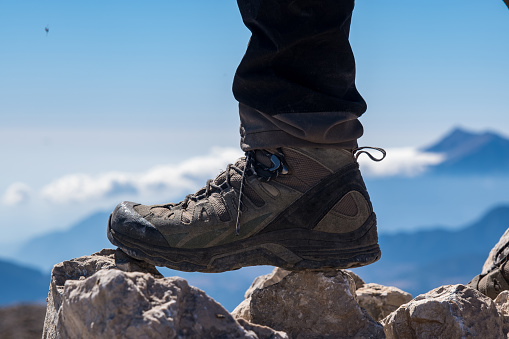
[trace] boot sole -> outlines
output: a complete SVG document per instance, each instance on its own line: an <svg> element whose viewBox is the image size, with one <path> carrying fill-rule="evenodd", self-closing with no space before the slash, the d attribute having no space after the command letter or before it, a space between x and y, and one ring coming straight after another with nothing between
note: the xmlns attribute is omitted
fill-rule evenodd
<svg viewBox="0 0 509 339"><path fill-rule="evenodd" d="M381 258L381 252L378 243L376 217L373 212L361 228L355 231L343 234L328 233L299 228L272 231L254 236L228 244L206 248L192 249L173 248L157 246L147 243L120 233L111 228L111 214L108 222L107 235L110 242L120 248L131 257L148 262L156 266L165 266L171 269L190 272L216 273L234 270L244 267L262 265L276 266L290 271L344 269L364 266L375 262Z"/></svg>

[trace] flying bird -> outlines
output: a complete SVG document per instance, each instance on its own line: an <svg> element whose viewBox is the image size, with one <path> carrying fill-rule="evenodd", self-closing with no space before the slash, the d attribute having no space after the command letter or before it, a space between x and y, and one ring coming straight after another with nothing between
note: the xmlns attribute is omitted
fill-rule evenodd
<svg viewBox="0 0 509 339"><path fill-rule="evenodd" d="M49 31L49 26L48 24L45 28L46 36L48 35Z"/></svg>

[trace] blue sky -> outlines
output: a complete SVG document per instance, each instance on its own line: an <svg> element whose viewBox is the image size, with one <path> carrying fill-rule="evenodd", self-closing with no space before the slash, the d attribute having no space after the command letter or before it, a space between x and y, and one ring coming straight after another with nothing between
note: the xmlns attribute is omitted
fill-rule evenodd
<svg viewBox="0 0 509 339"><path fill-rule="evenodd" d="M118 197L59 205L41 198L45 187L62 179L80 173L94 178L113 171L125 173L147 173L158 165L180 164L187 158L210 154L212 147L238 147L237 105L231 93L231 80L249 39L249 32L244 27L234 1L28 1L0 0L0 153L4 159L0 184L0 196L14 183L24 183L33 197L26 205L0 206L4 239L19 239L51 229L65 227L97 208L111 208ZM361 118L366 130L360 144L387 147L416 147L430 143L458 124L476 130L492 129L509 136L508 94L509 90L509 13L502 0L437 0L425 1L391 0L384 1L360 0L354 12L351 37L358 68L357 86L368 103L368 112ZM28 208L31 212L21 222L18 216Z"/></svg>

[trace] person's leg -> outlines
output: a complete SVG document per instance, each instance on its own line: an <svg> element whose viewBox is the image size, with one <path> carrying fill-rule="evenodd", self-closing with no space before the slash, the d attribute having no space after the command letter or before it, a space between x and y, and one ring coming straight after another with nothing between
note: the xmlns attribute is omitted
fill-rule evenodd
<svg viewBox="0 0 509 339"><path fill-rule="evenodd" d="M355 61L349 42L350 21L354 5L354 0L237 0L245 24L251 30L252 34L247 51L238 68L233 85L233 92L240 105L242 144L244 150L285 146L297 146L355 148L357 139L362 135L362 127L357 118L366 111L366 104L355 87Z"/></svg>
<svg viewBox="0 0 509 339"><path fill-rule="evenodd" d="M234 82L234 94L240 102L242 145L247 154L197 192L176 203L149 206L127 202L120 203L112 213L108 226L108 236L111 242L133 257L159 265L186 271L219 272L254 265L272 265L291 270L345 268L367 265L380 258L375 215L355 158L356 141L363 129L357 119L365 110L365 103L355 89L354 59L348 41L348 34L353 0L320 1L300 0L242 0L239 4L244 20L253 33L248 50L238 69Z"/></svg>

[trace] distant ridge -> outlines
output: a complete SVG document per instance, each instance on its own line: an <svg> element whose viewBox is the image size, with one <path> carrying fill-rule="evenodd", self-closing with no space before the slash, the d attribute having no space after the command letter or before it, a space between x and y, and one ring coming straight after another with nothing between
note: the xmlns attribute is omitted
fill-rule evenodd
<svg viewBox="0 0 509 339"><path fill-rule="evenodd" d="M0 286L0 305L4 305L27 302L44 302L48 292L48 289L50 276L30 267L24 266L10 262L0 260L0 269L1 273Z"/></svg>
<svg viewBox="0 0 509 339"><path fill-rule="evenodd" d="M491 175L496 174L509 176L509 140L494 132L474 133L461 128L456 128L439 141L423 150L423 151L437 153L444 153L446 157L445 161L431 168L430 174L460 174Z"/></svg>
<svg viewBox="0 0 509 339"><path fill-rule="evenodd" d="M460 229L453 231L440 228L409 233L399 233L392 235L381 235L379 241L382 251L382 259L377 263L355 271L368 282L375 282L399 287L415 295L426 292L431 289L444 284L461 283L466 285L473 277L481 272L483 264L487 257L489 252L509 226L509 204L493 208L476 221Z"/></svg>
<svg viewBox="0 0 509 339"><path fill-rule="evenodd" d="M54 264L73 258L91 254L101 250L103 248L111 248L112 246L107 239L106 234L106 227L109 215L109 212L98 212L89 216L77 223L67 230L52 232L33 238L23 245L18 252L17 259L22 262L34 265L46 271L50 271Z"/></svg>

